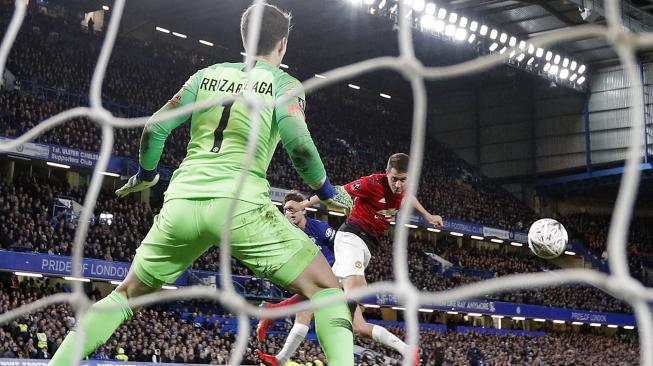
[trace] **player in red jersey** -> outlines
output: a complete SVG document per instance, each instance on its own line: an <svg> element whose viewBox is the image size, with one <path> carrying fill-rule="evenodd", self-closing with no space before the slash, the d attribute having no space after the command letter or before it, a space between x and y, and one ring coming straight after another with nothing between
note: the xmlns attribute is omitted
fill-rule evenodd
<svg viewBox="0 0 653 366"><path fill-rule="evenodd" d="M398 152L389 158L385 173L373 174L344 185L345 189L354 200L353 209L345 222L336 233L334 248L335 262L332 269L341 282L346 293L355 289L366 286L365 271L372 256L371 252L378 248L380 238L390 226L390 221L394 218L402 203L406 186L409 156ZM409 351L408 346L400 339L383 327L368 323L363 317L360 308L356 307L353 319L354 333L358 336L368 337L404 355ZM442 216L430 214L416 199L412 197L414 206L431 225L442 226ZM319 203L317 196L300 203L291 203L292 209L300 211ZM265 304L265 307L276 307L289 305L303 300L300 296L296 295L278 304ZM263 341L266 329L273 323L268 320L263 320L259 323L258 332L259 340ZM261 353L262 359L266 360L265 356L272 357ZM419 354L416 359L416 364L419 364Z"/></svg>

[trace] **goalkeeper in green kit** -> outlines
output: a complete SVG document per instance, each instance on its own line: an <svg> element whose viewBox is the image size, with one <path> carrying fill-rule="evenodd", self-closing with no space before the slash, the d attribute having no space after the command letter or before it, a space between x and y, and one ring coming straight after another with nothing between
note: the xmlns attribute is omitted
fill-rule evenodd
<svg viewBox="0 0 653 366"><path fill-rule="evenodd" d="M139 156L140 170L116 193L119 197L154 186L159 178L156 170L166 138L172 130L191 118L191 136L186 157L172 176L161 211L154 219L153 225L139 247L127 277L115 290L91 308L84 319L85 328L82 357L86 357L107 340L119 326L133 314L127 299L159 290L163 284L172 283L201 255L213 245L220 244L230 202L238 199L231 228L232 254L258 276L266 278L285 288L314 300L343 294L326 260L316 245L299 229L290 223L269 199L269 186L266 173L277 144L280 140L301 177L327 205L351 208L351 198L342 188L332 186L308 131L304 118L304 95L301 83L278 68L285 53L290 26L290 15L271 5L264 5L255 66L250 71L249 80L243 63L220 63L196 72L172 99L154 115L194 102L251 92L265 102L273 102L285 94L293 95L290 100L275 107L260 110L260 128L253 163L247 172L242 193L238 198L234 195L247 153L248 135L253 123L244 101L239 99L230 104L216 106L174 119L146 124L142 135ZM318 338L331 366L353 366L353 338L350 311L345 301L314 311ZM75 330L69 333L49 363L55 366L70 366L77 334ZM253 7L242 15L241 34L244 42ZM101 311L96 308L97 304L117 306L115 310Z"/></svg>

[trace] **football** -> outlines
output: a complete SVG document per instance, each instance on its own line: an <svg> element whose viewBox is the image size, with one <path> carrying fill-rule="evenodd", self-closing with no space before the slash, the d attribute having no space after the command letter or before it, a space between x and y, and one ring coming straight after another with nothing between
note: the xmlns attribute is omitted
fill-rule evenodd
<svg viewBox="0 0 653 366"><path fill-rule="evenodd" d="M552 259L557 257L563 253L566 247L568 240L568 235L566 230L562 224L553 219L546 218L538 220L531 225L528 235L528 245L532 252L539 257L546 259Z"/></svg>

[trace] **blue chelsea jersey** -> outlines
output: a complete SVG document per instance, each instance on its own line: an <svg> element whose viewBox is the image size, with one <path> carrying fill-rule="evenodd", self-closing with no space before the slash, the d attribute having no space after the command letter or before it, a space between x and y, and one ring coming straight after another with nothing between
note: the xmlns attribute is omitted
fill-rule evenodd
<svg viewBox="0 0 653 366"><path fill-rule="evenodd" d="M305 234L318 245L329 263L329 264L333 264L334 260L333 247L336 231L326 222L306 217L307 221L304 230Z"/></svg>

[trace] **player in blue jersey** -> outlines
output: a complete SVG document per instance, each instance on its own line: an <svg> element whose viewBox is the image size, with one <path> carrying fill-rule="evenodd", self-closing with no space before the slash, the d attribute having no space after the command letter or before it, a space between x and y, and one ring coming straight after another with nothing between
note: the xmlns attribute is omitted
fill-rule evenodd
<svg viewBox="0 0 653 366"><path fill-rule="evenodd" d="M301 203L307 198L302 194L296 191L290 191L284 198L284 214L291 223L301 229L318 246L331 266L335 261L333 249L336 231L326 222L306 217L306 210L295 210L291 202ZM267 365L284 365L296 351L306 336L310 328L310 323L313 317L313 312L309 310L310 311L300 312L296 314L294 325L290 331L282 349L276 356L272 355L268 355L259 350L257 352L262 361ZM257 336L261 342L265 337L265 330L275 322L271 319L262 319L257 330Z"/></svg>

